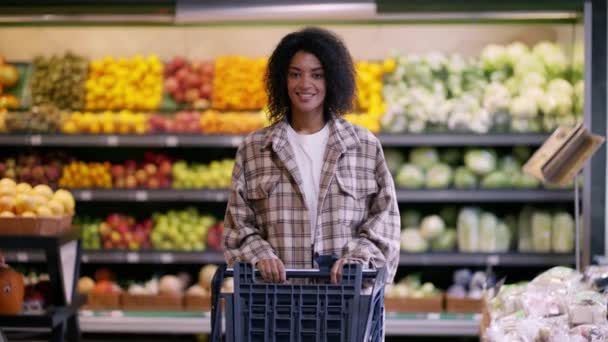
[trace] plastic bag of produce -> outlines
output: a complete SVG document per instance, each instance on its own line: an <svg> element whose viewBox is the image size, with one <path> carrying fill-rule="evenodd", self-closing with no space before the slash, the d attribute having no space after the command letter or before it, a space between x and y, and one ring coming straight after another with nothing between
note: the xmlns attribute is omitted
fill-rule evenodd
<svg viewBox="0 0 608 342"><path fill-rule="evenodd" d="M465 207L460 212L458 216L457 229L459 250L465 252L475 252L479 251L480 229L479 224L480 209L473 207Z"/></svg>
<svg viewBox="0 0 608 342"><path fill-rule="evenodd" d="M606 296L594 291L581 291L573 294L575 296L570 298L570 302L568 308L570 324L574 326L584 324L602 324L606 323L606 319L607 309L606 310L607 301Z"/></svg>
<svg viewBox="0 0 608 342"><path fill-rule="evenodd" d="M520 213L518 223L518 250L521 252L529 252L533 250L532 245L532 235L531 220L534 209L527 206L522 209Z"/></svg>
<svg viewBox="0 0 608 342"><path fill-rule="evenodd" d="M494 214L485 212L481 214L479 221L479 251L484 252L495 252L497 247L496 245L497 243L496 228L498 224L498 220Z"/></svg>
<svg viewBox="0 0 608 342"><path fill-rule="evenodd" d="M428 249L428 245L427 241L423 238L418 229L414 228L407 228L401 231L401 249L408 252L423 252Z"/></svg>
<svg viewBox="0 0 608 342"><path fill-rule="evenodd" d="M431 250L436 251L453 251L456 246L456 230L453 228L447 228L444 232L435 238L431 242Z"/></svg>
<svg viewBox="0 0 608 342"><path fill-rule="evenodd" d="M554 215L552 223L552 234L551 232L553 252L561 253L569 253L573 251L574 247L575 223L573 217L567 212L561 212Z"/></svg>
<svg viewBox="0 0 608 342"><path fill-rule="evenodd" d="M496 228L496 240L497 238L495 252L507 252L510 248L512 236L511 231L507 224L503 222L499 222Z"/></svg>
<svg viewBox="0 0 608 342"><path fill-rule="evenodd" d="M532 214L531 222L532 228L532 244L534 252L544 252L546 253L551 251L551 241L552 219L551 215L547 212L541 211L537 211Z"/></svg>

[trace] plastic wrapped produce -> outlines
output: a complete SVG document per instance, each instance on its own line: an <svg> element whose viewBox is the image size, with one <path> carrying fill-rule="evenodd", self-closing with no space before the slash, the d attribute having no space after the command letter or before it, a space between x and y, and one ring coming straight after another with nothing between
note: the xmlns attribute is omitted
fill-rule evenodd
<svg viewBox="0 0 608 342"><path fill-rule="evenodd" d="M495 252L497 247L496 244L497 243L496 228L498 224L498 220L495 215L490 213L485 212L481 214L479 221L479 251L484 252Z"/></svg>
<svg viewBox="0 0 608 342"><path fill-rule="evenodd" d="M470 207L466 207L461 210L458 217L457 228L459 250L465 252L475 252L479 250L480 232L480 211L478 208Z"/></svg>
<svg viewBox="0 0 608 342"><path fill-rule="evenodd" d="M497 238L495 252L507 252L510 247L512 238L512 234L511 230L505 222L499 222L496 228L496 240Z"/></svg>
<svg viewBox="0 0 608 342"><path fill-rule="evenodd" d="M518 250L521 252L529 252L533 250L532 241L532 231L531 220L534 209L530 207L526 206L522 210L519 215L518 224Z"/></svg>
<svg viewBox="0 0 608 342"><path fill-rule="evenodd" d="M573 251L574 247L575 223L572 215L566 212L561 212L554 215L552 223L552 231L551 235L552 241L552 247L554 252L563 253L569 253Z"/></svg>
<svg viewBox="0 0 608 342"><path fill-rule="evenodd" d="M535 252L551 252L551 244L552 216L547 212L539 211L533 213L531 218L532 238L532 247Z"/></svg>

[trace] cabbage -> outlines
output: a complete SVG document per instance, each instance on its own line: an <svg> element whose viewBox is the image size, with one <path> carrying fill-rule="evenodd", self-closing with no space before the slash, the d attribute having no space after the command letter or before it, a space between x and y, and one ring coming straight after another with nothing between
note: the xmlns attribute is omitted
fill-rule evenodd
<svg viewBox="0 0 608 342"><path fill-rule="evenodd" d="M454 176L454 186L459 189L471 189L477 187L477 179L475 175L471 171L465 167L460 167L455 170Z"/></svg>
<svg viewBox="0 0 608 342"><path fill-rule="evenodd" d="M529 252L533 250L532 239L532 232L531 221L534 210L533 208L527 206L522 209L520 213L518 221L518 250L521 252Z"/></svg>
<svg viewBox="0 0 608 342"><path fill-rule="evenodd" d="M396 178L396 182L397 186L405 188L417 189L422 187L425 183L425 179L423 171L418 167L414 165L410 164L404 164L399 171Z"/></svg>
<svg viewBox="0 0 608 342"><path fill-rule="evenodd" d="M540 181L538 180L534 177L524 173L519 173L513 177L513 182L512 186L516 188L525 189L531 189L536 188L540 185Z"/></svg>
<svg viewBox="0 0 608 342"><path fill-rule="evenodd" d="M532 72L522 76L519 87L520 88L520 92L527 89L532 88L542 88L546 85L547 81L544 75L540 73L536 72Z"/></svg>
<svg viewBox="0 0 608 342"><path fill-rule="evenodd" d="M553 252L568 253L572 252L574 248L575 230L575 223L572 215L567 212L561 212L554 215L552 225L552 234L551 232Z"/></svg>
<svg viewBox="0 0 608 342"><path fill-rule="evenodd" d="M509 60L506 49L502 45L491 44L484 47L481 53L481 63L484 70L489 72L505 68L508 64Z"/></svg>
<svg viewBox="0 0 608 342"><path fill-rule="evenodd" d="M418 227L420 222L421 216L421 215L418 211L411 209L407 209L401 212L401 223L402 227Z"/></svg>
<svg viewBox="0 0 608 342"><path fill-rule="evenodd" d="M431 241L431 250L436 251L443 251L445 252L454 250L456 246L456 232L455 228L447 228L443 233Z"/></svg>
<svg viewBox="0 0 608 342"><path fill-rule="evenodd" d="M402 230L400 235L401 243L401 249L408 252L423 252L428 249L428 245L427 241L423 238L418 229L414 228L407 228Z"/></svg>
<svg viewBox="0 0 608 342"><path fill-rule="evenodd" d="M464 158L465 166L474 173L478 175L485 175L495 170L496 166L496 156L494 151L489 150L477 149L473 149L467 151Z"/></svg>
<svg viewBox="0 0 608 342"><path fill-rule="evenodd" d="M544 64L546 70L551 78L563 76L568 66L568 60L562 48L556 44L549 42L542 42L533 47L532 53Z"/></svg>
<svg viewBox="0 0 608 342"><path fill-rule="evenodd" d="M498 224L498 220L494 214L485 212L481 214L479 221L479 251L484 252L495 252L496 250L497 237L496 236L496 227Z"/></svg>
<svg viewBox="0 0 608 342"><path fill-rule="evenodd" d="M428 147L420 147L418 148L413 148L410 152L409 156L410 162L419 167L425 170L429 168L440 160L436 149Z"/></svg>
<svg viewBox="0 0 608 342"><path fill-rule="evenodd" d="M520 60L525 56L531 53L526 45L520 42L513 42L506 47L506 53L509 64L512 67Z"/></svg>
<svg viewBox="0 0 608 342"><path fill-rule="evenodd" d="M528 118L532 118L536 116L538 111L537 102L536 97L530 96L521 95L514 98L511 102L509 107L509 111L514 117L522 119Z"/></svg>
<svg viewBox="0 0 608 342"><path fill-rule="evenodd" d="M398 171L400 167L404 162L404 156L402 152L398 150L392 149L388 149L384 151L385 158L387 165L388 168L391 174L397 174Z"/></svg>
<svg viewBox="0 0 608 342"><path fill-rule="evenodd" d="M437 215L426 216L421 222L420 227L420 232L423 238L427 240L431 240L442 234L445 229L445 224L443 220Z"/></svg>
<svg viewBox="0 0 608 342"><path fill-rule="evenodd" d="M446 148L442 150L441 149L439 158L442 163L447 164L451 166L455 166L460 164L462 158L462 154L460 149L456 148Z"/></svg>
<svg viewBox="0 0 608 342"><path fill-rule="evenodd" d="M465 252L475 252L479 250L479 242L480 238L479 227L479 219L480 211L478 208L470 207L465 207L460 211L457 224L458 244L459 250Z"/></svg>
<svg viewBox="0 0 608 342"><path fill-rule="evenodd" d="M500 111L504 111L508 110L511 97L510 93L507 87L502 84L498 83L490 83L486 88L484 94L483 102L483 106L487 111L491 113L495 113Z"/></svg>
<svg viewBox="0 0 608 342"><path fill-rule="evenodd" d="M511 243L512 233L508 225L503 222L499 222L496 228L496 247L495 252L506 252L509 250Z"/></svg>
<svg viewBox="0 0 608 342"><path fill-rule="evenodd" d="M427 171L426 178L426 187L432 189L443 188L447 188L451 184L452 178L452 172L451 168L447 165L443 164L435 164Z"/></svg>
<svg viewBox="0 0 608 342"><path fill-rule="evenodd" d="M455 206L445 206L439 211L439 216L442 218L446 225L451 226L455 226L457 221L458 212L458 208Z"/></svg>
<svg viewBox="0 0 608 342"><path fill-rule="evenodd" d="M511 177L506 173L502 171L494 171L484 176L481 182L481 188L496 189L507 188L511 186Z"/></svg>
<svg viewBox="0 0 608 342"><path fill-rule="evenodd" d="M499 164L499 169L504 172L507 173L517 173L521 171L521 164L511 155L505 155L500 159Z"/></svg>
<svg viewBox="0 0 608 342"><path fill-rule="evenodd" d="M530 157L532 154L532 152L529 146L523 145L517 145L519 146L514 146L512 149L512 155L517 159L520 164L524 164Z"/></svg>
<svg viewBox="0 0 608 342"><path fill-rule="evenodd" d="M555 79L551 80L547 86L547 92L552 93L558 94L567 97L572 97L574 93L574 91L573 87L568 81L564 79L558 78L559 79Z"/></svg>
<svg viewBox="0 0 608 342"><path fill-rule="evenodd" d="M539 211L532 214L531 222L532 230L532 244L534 252L551 252L551 241L552 219L551 215L547 212Z"/></svg>
<svg viewBox="0 0 608 342"><path fill-rule="evenodd" d="M515 76L523 77L530 73L536 72L542 75L545 75L546 71L544 66L542 60L536 56L532 54L528 54L523 56L515 63L514 68L514 72Z"/></svg>

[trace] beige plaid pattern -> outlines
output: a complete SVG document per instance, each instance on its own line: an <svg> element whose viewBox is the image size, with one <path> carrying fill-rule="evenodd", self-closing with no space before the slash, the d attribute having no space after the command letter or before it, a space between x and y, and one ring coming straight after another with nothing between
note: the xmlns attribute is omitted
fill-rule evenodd
<svg viewBox="0 0 608 342"><path fill-rule="evenodd" d="M393 180L386 164L380 143L376 137L367 130L340 119L329 121L330 134L324 158L320 186L316 238L312 239L306 204L301 187L302 179L297 167L292 148L287 139L287 121L282 121L248 135L237 151L236 161L232 177L232 185L225 217L224 238L225 257L229 266L236 261L243 261L255 264L261 259L280 258L287 268L314 268L313 253L337 255L372 268L387 266L388 282L392 282L398 265L399 253L400 219Z"/></svg>

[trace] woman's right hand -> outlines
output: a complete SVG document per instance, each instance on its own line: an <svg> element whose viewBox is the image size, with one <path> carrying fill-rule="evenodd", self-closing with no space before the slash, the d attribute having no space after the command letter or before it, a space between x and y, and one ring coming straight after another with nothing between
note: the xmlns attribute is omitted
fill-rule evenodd
<svg viewBox="0 0 608 342"><path fill-rule="evenodd" d="M260 272L264 281L270 283L284 283L286 280L286 275L285 268L283 262L279 259L264 259L257 262L256 267Z"/></svg>

